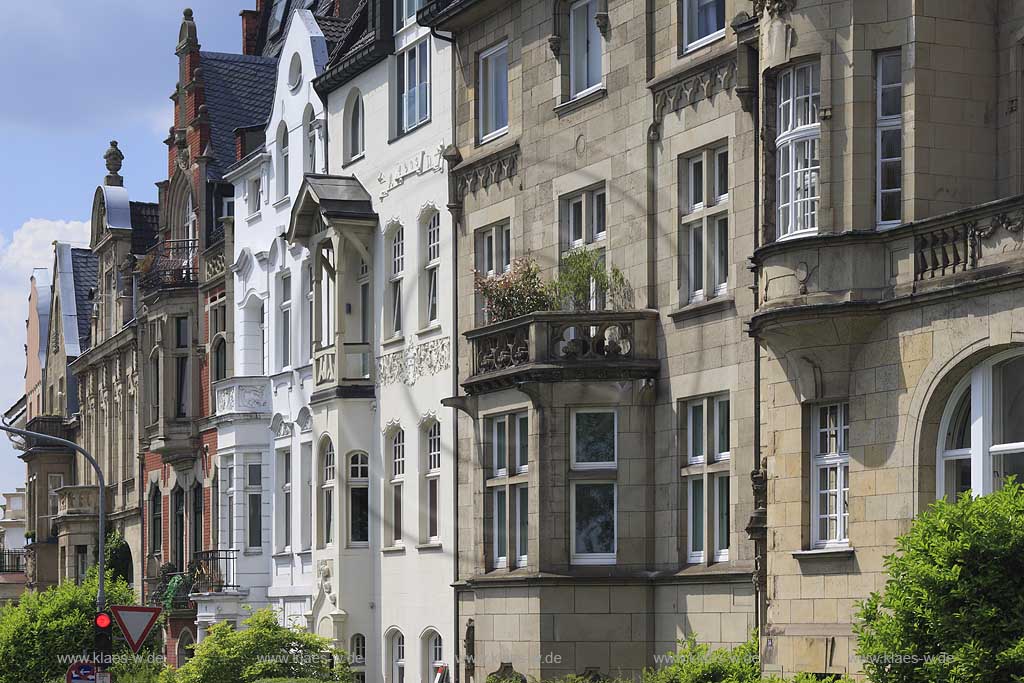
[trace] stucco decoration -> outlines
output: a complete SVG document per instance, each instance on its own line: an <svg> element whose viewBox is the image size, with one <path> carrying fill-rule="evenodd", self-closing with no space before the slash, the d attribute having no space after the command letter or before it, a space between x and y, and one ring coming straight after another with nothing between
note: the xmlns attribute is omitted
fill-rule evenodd
<svg viewBox="0 0 1024 683"><path fill-rule="evenodd" d="M398 351L378 357L377 362L377 385L382 386L398 384L414 385L419 378L431 376L450 368L451 364L451 342L449 337L443 337L416 345L408 346Z"/></svg>
<svg viewBox="0 0 1024 683"><path fill-rule="evenodd" d="M299 428L302 433L307 433L312 432L313 422L311 413L307 407L300 408L300 410L295 421L295 423Z"/></svg>
<svg viewBox="0 0 1024 683"><path fill-rule="evenodd" d="M795 0L753 0L753 3L755 16L762 16L766 13L772 17L776 17L791 12L795 5Z"/></svg>
<svg viewBox="0 0 1024 683"><path fill-rule="evenodd" d="M377 180L383 187L379 195L381 199L385 198L393 191L402 185L408 178L435 173L443 173L445 169L444 160L444 151L448 145L442 143L435 151L422 150L411 157L398 163L387 173L380 173Z"/></svg>
<svg viewBox="0 0 1024 683"><path fill-rule="evenodd" d="M280 414L276 414L271 421L270 429L276 438L289 438L293 435L294 427L293 423L289 422Z"/></svg>
<svg viewBox="0 0 1024 683"><path fill-rule="evenodd" d="M471 193L486 189L503 181L510 180L517 175L520 161L520 151L518 143L510 147L483 158L455 171L455 194L457 198L462 198Z"/></svg>
<svg viewBox="0 0 1024 683"><path fill-rule="evenodd" d="M336 607L337 605L337 596L333 591L333 585L331 580L332 574L331 568L329 562L325 560L321 560L318 570L319 587L329 602Z"/></svg>

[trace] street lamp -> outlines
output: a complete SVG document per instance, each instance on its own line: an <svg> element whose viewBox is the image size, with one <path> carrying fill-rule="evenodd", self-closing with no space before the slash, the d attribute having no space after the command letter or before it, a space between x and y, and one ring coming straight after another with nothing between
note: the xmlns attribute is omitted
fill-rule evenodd
<svg viewBox="0 0 1024 683"><path fill-rule="evenodd" d="M0 430L18 435L67 447L83 455L96 473L99 486L98 500L99 510L99 520L98 561L99 567L97 601L97 613L105 612L105 524L106 520L105 499L105 480L102 470L92 455L83 448L71 441L50 435L16 428L0 423Z"/></svg>

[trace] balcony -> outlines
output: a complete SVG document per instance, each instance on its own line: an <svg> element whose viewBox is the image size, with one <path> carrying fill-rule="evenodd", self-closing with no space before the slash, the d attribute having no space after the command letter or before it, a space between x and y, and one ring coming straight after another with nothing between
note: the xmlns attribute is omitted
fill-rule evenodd
<svg viewBox="0 0 1024 683"><path fill-rule="evenodd" d="M905 302L922 302L950 296L958 296L1024 279L1024 194L902 225L886 231L855 231L776 242L758 249L752 260L759 274L758 309L750 324L755 331L772 321L813 317L849 311L865 312Z"/></svg>
<svg viewBox="0 0 1024 683"><path fill-rule="evenodd" d="M148 605L162 607L166 610L189 610L196 609L189 596L193 591L194 579L192 573L184 572L161 571L159 576L146 578L146 601Z"/></svg>
<svg viewBox="0 0 1024 683"><path fill-rule="evenodd" d="M191 588L191 594L210 594L228 592L238 592L240 587L237 582L236 563L238 550L211 550L196 553L194 557L194 581Z"/></svg>
<svg viewBox="0 0 1024 683"><path fill-rule="evenodd" d="M0 549L0 574L21 573L25 573L26 569L26 551L23 549Z"/></svg>
<svg viewBox="0 0 1024 683"><path fill-rule="evenodd" d="M58 518L77 516L97 516L99 509L99 491L97 486L64 486L57 490L58 498Z"/></svg>
<svg viewBox="0 0 1024 683"><path fill-rule="evenodd" d="M272 405L270 379L266 377L234 377L217 382L214 386L216 416L248 414L268 414L272 412Z"/></svg>
<svg viewBox="0 0 1024 683"><path fill-rule="evenodd" d="M147 292L171 288L184 288L197 286L198 280L198 240L164 240L159 242L150 249L140 263L140 287Z"/></svg>
<svg viewBox="0 0 1024 683"><path fill-rule="evenodd" d="M481 327L466 333L473 353L471 376L462 385L469 394L508 388L525 381L551 382L556 381L640 379L657 377L660 367L656 347L657 312L652 310L624 311L540 312Z"/></svg>
<svg viewBox="0 0 1024 683"><path fill-rule="evenodd" d="M341 345L341 354L335 345L315 349L313 360L313 372L315 391L333 391L339 397L365 397L372 394L373 386L372 372L373 368L373 356L370 343L345 343Z"/></svg>
<svg viewBox="0 0 1024 683"><path fill-rule="evenodd" d="M28 422L26 430L55 437L65 439L69 438L63 417L58 415L40 415L33 418ZM38 447L53 447L60 448L62 447L45 440L33 437L26 437L26 447L30 449Z"/></svg>

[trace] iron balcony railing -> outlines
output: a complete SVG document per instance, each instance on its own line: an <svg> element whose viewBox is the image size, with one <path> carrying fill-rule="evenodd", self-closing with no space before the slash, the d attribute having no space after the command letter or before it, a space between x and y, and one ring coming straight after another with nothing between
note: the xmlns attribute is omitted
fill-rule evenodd
<svg viewBox="0 0 1024 683"><path fill-rule="evenodd" d="M224 592L228 592L238 589L236 570L237 550L222 549L197 552L194 557L195 579L190 593L197 594Z"/></svg>
<svg viewBox="0 0 1024 683"><path fill-rule="evenodd" d="M160 606L166 609L175 609L182 610L195 608L189 597L193 590L194 579L192 572L162 572L159 576L146 579L147 589L147 604L154 606Z"/></svg>
<svg viewBox="0 0 1024 683"><path fill-rule="evenodd" d="M26 554L24 549L2 549L0 552L0 573L24 573L26 570Z"/></svg>
<svg viewBox="0 0 1024 683"><path fill-rule="evenodd" d="M149 291L165 288L192 287L198 283L198 241L193 239L161 240L148 251L140 264L140 285L144 290Z"/></svg>

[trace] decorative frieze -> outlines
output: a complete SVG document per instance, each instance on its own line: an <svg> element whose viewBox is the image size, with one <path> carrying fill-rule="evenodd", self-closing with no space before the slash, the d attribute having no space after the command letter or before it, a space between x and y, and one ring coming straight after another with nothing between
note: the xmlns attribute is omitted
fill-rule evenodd
<svg viewBox="0 0 1024 683"><path fill-rule="evenodd" d="M465 168L455 169L454 178L457 199L467 195L511 179L517 175L520 161L520 147L516 144L484 158L467 164Z"/></svg>
<svg viewBox="0 0 1024 683"><path fill-rule="evenodd" d="M755 16L760 17L766 13L772 17L776 17L791 12L796 3L795 0L753 0L754 12Z"/></svg>
<svg viewBox="0 0 1024 683"><path fill-rule="evenodd" d="M378 177L378 182L385 187L378 196L382 199L386 198L394 190L403 185L407 178L434 173L443 173L445 169L444 156L446 145L442 144L434 152L420 151L413 157L397 164L388 174L381 173Z"/></svg>
<svg viewBox="0 0 1024 683"><path fill-rule="evenodd" d="M734 86L736 66L735 57L731 55L727 58L702 66L696 70L682 73L677 77L654 86L654 104L653 121L649 136L652 141L659 140L661 135L661 126L667 114L677 112L688 106L694 106L702 100L713 98L716 93L730 91Z"/></svg>
<svg viewBox="0 0 1024 683"><path fill-rule="evenodd" d="M377 357L377 385L382 386L393 384L414 385L419 378L432 376L451 367L451 342L449 337L443 337L407 347L395 352Z"/></svg>
<svg viewBox="0 0 1024 683"><path fill-rule="evenodd" d="M249 378L241 377L231 379L216 388L216 415L222 415L236 413L262 413L269 412L271 408L268 383L267 378Z"/></svg>

